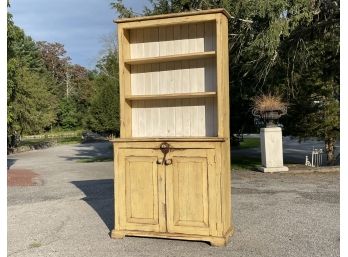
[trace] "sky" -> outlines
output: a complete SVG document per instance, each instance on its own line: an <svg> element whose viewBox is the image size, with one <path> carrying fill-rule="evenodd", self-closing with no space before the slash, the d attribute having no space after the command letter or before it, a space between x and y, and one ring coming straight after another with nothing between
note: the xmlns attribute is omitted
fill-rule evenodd
<svg viewBox="0 0 348 257"><path fill-rule="evenodd" d="M58 42L64 44L68 56L70 56L73 64L79 64L89 69L93 69L97 61L102 54L106 44L105 42L116 38L116 24L112 21L117 18L117 14L115 10L111 9L110 4L113 0L16 0L12 0L9 10L13 15L15 24L23 29L27 35L31 36L36 41ZM126 7L132 7L133 11L140 12L143 10L144 6L149 4L147 0L122 0Z"/></svg>

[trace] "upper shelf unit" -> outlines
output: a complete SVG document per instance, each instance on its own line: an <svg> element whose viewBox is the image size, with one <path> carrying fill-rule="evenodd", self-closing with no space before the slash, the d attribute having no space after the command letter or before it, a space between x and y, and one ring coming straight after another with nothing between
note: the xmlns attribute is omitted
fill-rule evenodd
<svg viewBox="0 0 348 257"><path fill-rule="evenodd" d="M228 63L228 50L227 41L223 35L227 33L227 15L222 10L200 12L166 15L155 20L146 18L137 18L118 22L120 73L120 97L121 137L229 137L227 127L229 115L224 106L228 104Z"/></svg>

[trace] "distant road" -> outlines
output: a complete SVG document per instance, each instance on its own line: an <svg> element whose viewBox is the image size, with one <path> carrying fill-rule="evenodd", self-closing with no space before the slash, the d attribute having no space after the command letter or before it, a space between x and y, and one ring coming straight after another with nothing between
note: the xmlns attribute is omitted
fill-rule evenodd
<svg viewBox="0 0 348 257"><path fill-rule="evenodd" d="M288 136L283 138L284 163L289 163L304 164L306 154L310 159L312 148L325 150L325 145L323 141L314 140L312 139L301 142L297 141L299 140ZM240 150L232 147L232 153L236 155L241 156L257 157L261 156L261 152L259 148L249 149L242 149ZM260 134L244 134L244 138L258 138ZM340 141L336 142L335 155L339 155L340 151Z"/></svg>

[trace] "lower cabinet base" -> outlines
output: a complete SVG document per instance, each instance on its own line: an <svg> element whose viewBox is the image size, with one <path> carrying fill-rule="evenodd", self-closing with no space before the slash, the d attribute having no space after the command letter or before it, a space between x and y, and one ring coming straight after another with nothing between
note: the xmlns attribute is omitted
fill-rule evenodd
<svg viewBox="0 0 348 257"><path fill-rule="evenodd" d="M213 246L221 247L219 246L226 246L230 240L231 235L232 236L233 232L233 228L230 228L227 232L223 237L204 236L198 235L192 235L184 234L172 233L150 232L141 231L121 230L112 230L111 234L111 238L117 239L121 239L127 236L153 237L161 238L174 239L190 240L197 241L202 241L211 242L209 243Z"/></svg>

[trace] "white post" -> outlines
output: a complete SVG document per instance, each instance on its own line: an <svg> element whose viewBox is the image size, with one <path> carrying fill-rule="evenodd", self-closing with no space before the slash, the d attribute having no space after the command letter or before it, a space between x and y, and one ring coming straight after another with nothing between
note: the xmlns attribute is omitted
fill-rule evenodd
<svg viewBox="0 0 348 257"><path fill-rule="evenodd" d="M313 157L314 155L314 149L313 147L312 156L312 167L314 167Z"/></svg>
<svg viewBox="0 0 348 257"><path fill-rule="evenodd" d="M274 172L289 171L288 167L283 165L283 154L282 135L282 131L280 127L271 127L269 128L261 128L260 137L261 148L262 166L257 169L263 172Z"/></svg>

